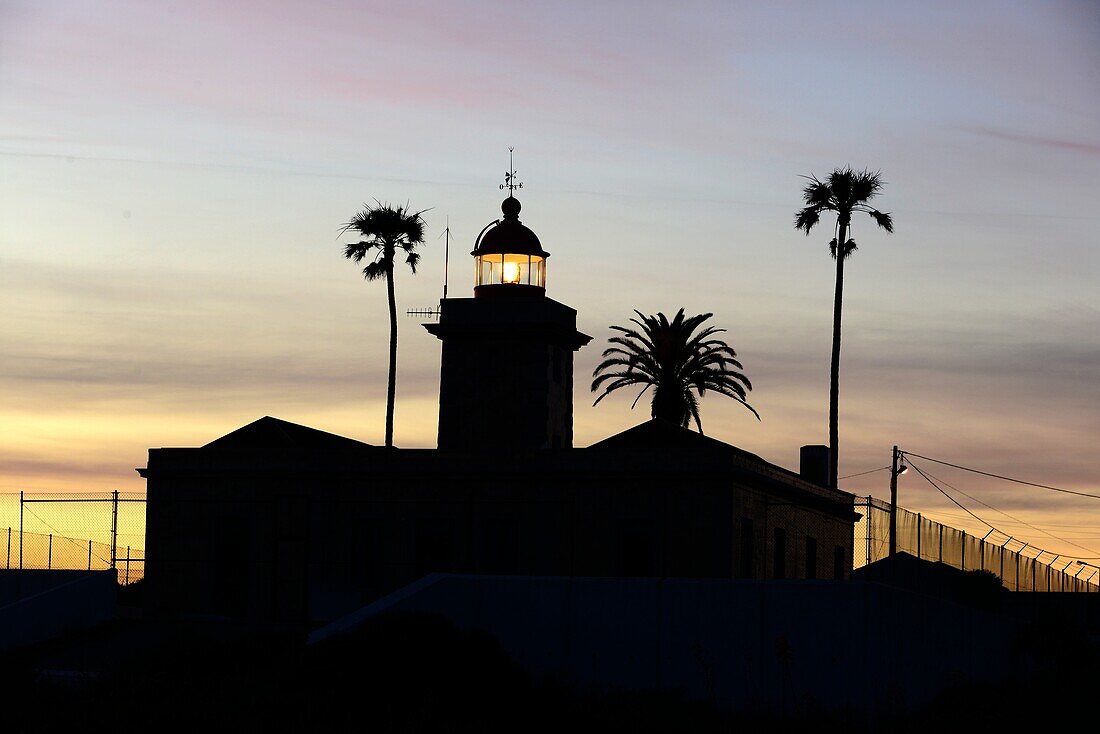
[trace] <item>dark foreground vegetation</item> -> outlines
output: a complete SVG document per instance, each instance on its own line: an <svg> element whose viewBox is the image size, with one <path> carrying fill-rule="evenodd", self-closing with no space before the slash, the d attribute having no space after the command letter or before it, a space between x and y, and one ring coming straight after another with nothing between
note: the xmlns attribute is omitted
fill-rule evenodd
<svg viewBox="0 0 1100 734"><path fill-rule="evenodd" d="M1081 712L1098 682L1093 658L1054 640L1040 676L997 687L960 686L921 712L898 716L881 704L877 714L846 715L816 711L793 711L786 715L718 712L711 705L668 694L586 694L552 682L531 680L487 635L461 631L438 618L407 616L376 619L354 635L306 649L298 638L276 635L240 636L241 630L212 632L210 626L166 626L128 622L130 638L135 624L144 628L153 645L129 645L108 640L110 647L126 650L107 673L83 677L51 671L49 661L60 652L47 649L5 655L0 670L0 687L7 702L5 731L193 731L563 732L567 731L652 732L809 731L813 732L1011 730L1041 724L1049 726ZM78 655L103 656L102 629L77 645Z"/></svg>

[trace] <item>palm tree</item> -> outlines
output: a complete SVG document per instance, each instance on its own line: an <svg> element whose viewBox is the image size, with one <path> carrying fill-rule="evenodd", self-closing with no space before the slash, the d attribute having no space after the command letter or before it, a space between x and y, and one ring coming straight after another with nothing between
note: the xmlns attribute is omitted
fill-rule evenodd
<svg viewBox="0 0 1100 734"><path fill-rule="evenodd" d="M393 426L396 380L397 334L397 321L394 284L394 259L399 249L405 253L405 261L415 275L420 256L414 249L423 243L425 223L422 218L423 211L413 212L406 207L384 204L376 199L374 207L367 204L342 228L341 233L354 231L365 239L345 246L345 257L357 263L368 260L362 272L367 281L385 279L387 286L390 334L385 446L393 446Z"/></svg>
<svg viewBox="0 0 1100 734"><path fill-rule="evenodd" d="M726 331L713 326L695 331L714 314L708 313L686 318L682 307L670 322L664 313L647 316L636 310L637 318L629 319L637 328L612 325L611 329L622 334L609 339L611 346L602 353L603 360L593 372L592 392L603 389L593 406L614 391L630 385L643 385L631 407L635 407L642 395L652 388L651 415L686 428L693 418L701 434L702 430L697 394L700 398L709 390L725 395L742 404L759 419L759 414L746 401L747 392L753 388L733 350L725 341L712 337Z"/></svg>
<svg viewBox="0 0 1100 734"><path fill-rule="evenodd" d="M866 170L856 171L848 167L843 169L835 169L823 182L813 175L804 177L810 182L803 189L804 207L796 214L795 226L808 234L819 221L821 213L827 211L836 213L835 236L830 243L831 254L836 261L836 278L833 317L833 335L831 361L829 429L830 437L829 486L835 489L837 485L839 440L838 434L839 377L841 334L841 317L845 260L856 250L856 243L850 238L852 214L856 212L868 213L881 228L893 233L892 216L869 206L868 202L880 193L883 185L880 174Z"/></svg>

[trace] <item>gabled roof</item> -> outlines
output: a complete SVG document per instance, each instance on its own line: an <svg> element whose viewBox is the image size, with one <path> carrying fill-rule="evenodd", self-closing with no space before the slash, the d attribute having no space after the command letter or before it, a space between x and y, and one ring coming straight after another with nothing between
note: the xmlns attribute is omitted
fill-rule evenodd
<svg viewBox="0 0 1100 734"><path fill-rule="evenodd" d="M256 449L289 448L324 449L337 448L373 448L370 444L272 417L266 416L223 436L201 447L203 449Z"/></svg>
<svg viewBox="0 0 1100 734"><path fill-rule="evenodd" d="M842 490L833 490L812 483L798 474L737 447L666 421L653 419L596 443L581 451L605 466L622 466L624 462L640 472L693 472L699 474L717 474L737 478L778 495L796 494L799 502L810 504L824 502L826 507L842 501L850 515L852 495Z"/></svg>
<svg viewBox="0 0 1100 734"><path fill-rule="evenodd" d="M761 457L700 433L660 419L653 419L591 445L588 450L683 450L725 454L747 460L767 464Z"/></svg>

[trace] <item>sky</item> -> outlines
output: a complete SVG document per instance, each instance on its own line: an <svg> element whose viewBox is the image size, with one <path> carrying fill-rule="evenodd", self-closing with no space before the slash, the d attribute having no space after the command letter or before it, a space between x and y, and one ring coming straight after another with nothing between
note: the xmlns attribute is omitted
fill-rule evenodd
<svg viewBox="0 0 1100 734"><path fill-rule="evenodd" d="M498 212L509 146L514 146L525 222L549 250L548 295L579 310L578 325L594 342L576 355L575 444L584 446L649 418L623 394L591 407L589 376L609 335L633 310L710 312L746 365L761 422L732 401L709 395L701 405L706 433L796 470L799 445L826 442L833 275L829 222L808 236L792 228L803 178L847 165L881 171L887 185L876 205L895 216L893 236L858 218L852 232L860 248L846 267L841 395L841 475L888 465L891 446L1044 484L1099 494L1097 448L1100 431L1100 6L1090 2L842 3L202 2L0 2L0 492L141 491L148 447L200 445L266 414L377 444L384 436L387 320L384 285L366 282L342 256L339 226L373 198L430 210L422 269L396 277L399 309L432 307L442 294L444 226L451 228L450 294L471 295L473 238ZM991 524L1054 551L1100 557L1100 501L998 482L925 463L922 467L1009 516L957 497ZM396 434L399 446L434 446L440 345L414 318L401 318ZM912 472L902 477L899 504L984 535L984 529ZM881 471L842 482L852 492L887 496L888 475Z"/></svg>

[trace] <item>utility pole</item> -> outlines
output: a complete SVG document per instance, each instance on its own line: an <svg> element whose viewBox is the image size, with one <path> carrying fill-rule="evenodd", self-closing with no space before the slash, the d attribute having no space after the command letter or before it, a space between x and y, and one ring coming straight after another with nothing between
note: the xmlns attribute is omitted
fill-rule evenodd
<svg viewBox="0 0 1100 734"><path fill-rule="evenodd" d="M113 490L112 507L111 551L111 569L117 569L117 530L118 508L118 490Z"/></svg>
<svg viewBox="0 0 1100 734"><path fill-rule="evenodd" d="M894 445L892 451L892 458L890 480L890 505L889 528L889 556L893 557L896 553L897 519L897 487L899 471L899 453L898 446Z"/></svg>

